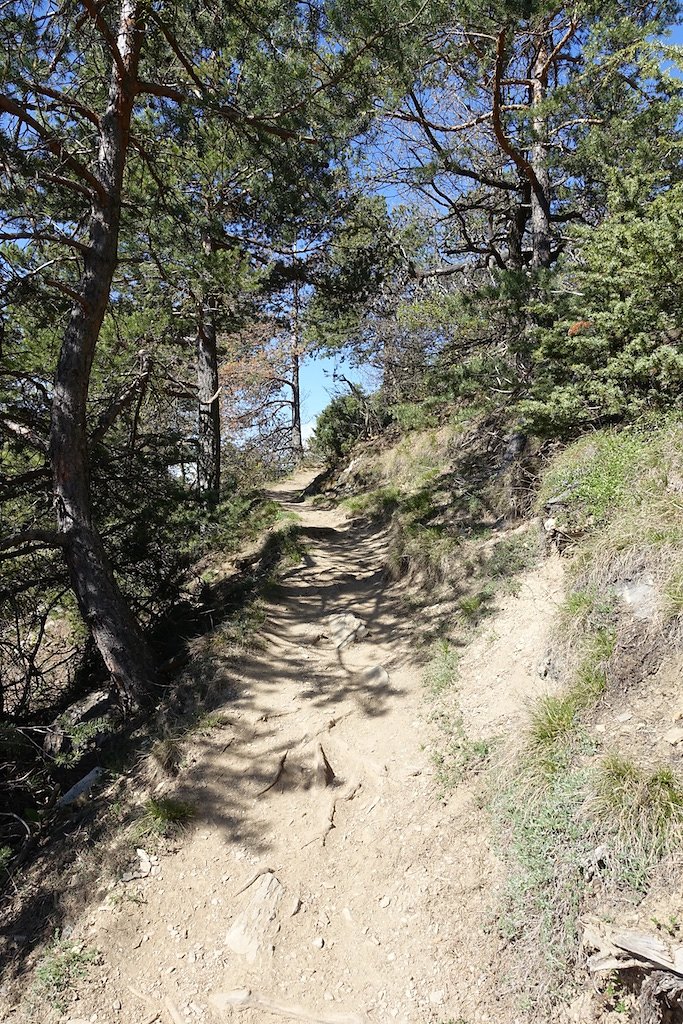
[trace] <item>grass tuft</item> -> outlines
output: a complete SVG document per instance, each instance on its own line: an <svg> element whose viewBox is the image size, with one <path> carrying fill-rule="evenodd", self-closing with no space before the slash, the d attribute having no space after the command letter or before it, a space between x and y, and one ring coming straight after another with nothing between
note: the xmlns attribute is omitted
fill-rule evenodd
<svg viewBox="0 0 683 1024"><path fill-rule="evenodd" d="M595 781L594 815L599 824L612 835L615 846L615 861L627 881L636 889L645 890L652 869L657 862L681 846L683 839L683 788L670 768L666 766L648 772L620 754L610 754L602 763Z"/></svg>
<svg viewBox="0 0 683 1024"><path fill-rule="evenodd" d="M175 737L170 736L158 740L154 743L151 749L151 756L158 766L167 774L173 776L177 774L179 770L182 758L182 745L179 739Z"/></svg>
<svg viewBox="0 0 683 1024"><path fill-rule="evenodd" d="M565 740L574 727L577 711L577 706L572 693L564 696L545 695L540 698L532 709L529 733L529 744L531 752L547 753L549 748Z"/></svg>
<svg viewBox="0 0 683 1024"><path fill-rule="evenodd" d="M493 597L493 590L489 587L485 587L477 593L460 598L458 602L458 607L462 617L469 625L474 626L478 624L482 618L492 613L490 603Z"/></svg>
<svg viewBox="0 0 683 1024"><path fill-rule="evenodd" d="M99 952L63 938L56 932L52 943L35 971L35 994L55 1009L63 1013L71 999L69 998L76 982L87 975L88 967L99 960Z"/></svg>
<svg viewBox="0 0 683 1024"><path fill-rule="evenodd" d="M347 510L352 515L377 520L388 520L401 505L402 493L398 487L389 485L346 499L343 503Z"/></svg>
<svg viewBox="0 0 683 1024"><path fill-rule="evenodd" d="M425 670L424 681L429 690L432 697L437 697L449 689L456 683L459 658L458 654L447 641L439 641L435 647L433 655Z"/></svg>
<svg viewBox="0 0 683 1024"><path fill-rule="evenodd" d="M665 621L669 621L683 615L683 564L675 567L663 588L664 602L664 606L663 610Z"/></svg>
<svg viewBox="0 0 683 1024"><path fill-rule="evenodd" d="M145 805L143 813L134 826L134 833L137 839L149 836L168 836L186 826L196 815L196 808L190 803L169 798L150 798Z"/></svg>

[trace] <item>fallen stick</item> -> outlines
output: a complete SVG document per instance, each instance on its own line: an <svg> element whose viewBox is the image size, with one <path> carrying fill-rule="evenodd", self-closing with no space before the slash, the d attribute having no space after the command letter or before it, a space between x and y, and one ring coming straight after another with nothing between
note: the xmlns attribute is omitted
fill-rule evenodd
<svg viewBox="0 0 683 1024"><path fill-rule="evenodd" d="M321 1016L310 1012L299 1006L285 1004L249 990L243 989L224 993L216 993L208 997L210 1002L217 1010L236 1009L241 1010L258 1008L270 1013L297 1020L308 1022L308 1024L367 1024L367 1017L354 1014L337 1014Z"/></svg>

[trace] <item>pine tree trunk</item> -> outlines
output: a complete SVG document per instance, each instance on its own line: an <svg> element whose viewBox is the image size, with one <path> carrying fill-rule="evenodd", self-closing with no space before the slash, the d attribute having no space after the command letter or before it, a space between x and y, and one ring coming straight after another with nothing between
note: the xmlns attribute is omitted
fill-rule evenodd
<svg viewBox="0 0 683 1024"><path fill-rule="evenodd" d="M197 335L197 377L199 408L199 427L197 473L197 485L200 493L211 492L218 494L220 487L221 461L221 439L220 406L218 375L217 336L214 310L210 298L204 305L200 313Z"/></svg>
<svg viewBox="0 0 683 1024"><path fill-rule="evenodd" d="M301 426L300 370L299 364L300 360L298 349L295 345L292 352L291 365L292 409L291 443L293 458L299 462L303 457L304 453Z"/></svg>
<svg viewBox="0 0 683 1024"><path fill-rule="evenodd" d="M510 270L522 271L525 265L524 256L524 239L530 214L531 190L529 181L524 177L520 176L519 197L510 219L508 234L508 255L507 264Z"/></svg>
<svg viewBox="0 0 683 1024"><path fill-rule="evenodd" d="M117 257L122 187L142 32L136 0L122 0L118 45L127 73L125 78L114 64L106 112L101 120L97 175L103 190L94 196L91 210L89 248L83 259L83 273L78 286L79 299L74 305L63 339L56 375L51 420L51 458L57 523L65 539L64 551L71 581L82 616L114 682L129 703L147 703L151 698L154 677L152 657L137 624L118 587L100 537L92 521L86 417L90 375L97 340L107 306Z"/></svg>
<svg viewBox="0 0 683 1024"><path fill-rule="evenodd" d="M547 140L547 117L541 108L545 99L547 83L547 71L545 67L548 56L545 42L541 41L531 74L531 97L533 138L531 154L531 163L537 184L531 191L532 267L540 269L548 268L552 261L551 244L552 238L550 218L550 180L547 162L548 151Z"/></svg>
<svg viewBox="0 0 683 1024"><path fill-rule="evenodd" d="M294 460L298 462L302 460L304 453L301 426L300 360L300 333L299 310L299 284L296 280L293 285L293 301L291 339L291 357L290 368L292 399L291 447Z"/></svg>

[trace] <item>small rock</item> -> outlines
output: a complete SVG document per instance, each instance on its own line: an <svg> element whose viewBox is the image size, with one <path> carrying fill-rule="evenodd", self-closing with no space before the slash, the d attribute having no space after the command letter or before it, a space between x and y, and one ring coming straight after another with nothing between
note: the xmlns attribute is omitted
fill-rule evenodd
<svg viewBox="0 0 683 1024"><path fill-rule="evenodd" d="M302 904L300 897L294 897L290 903L289 912L290 917L296 916L301 908Z"/></svg>
<svg viewBox="0 0 683 1024"><path fill-rule="evenodd" d="M627 711L617 716L617 722L624 723L630 721L633 717L632 713Z"/></svg>
<svg viewBox="0 0 683 1024"><path fill-rule="evenodd" d="M122 1006L121 1001L119 1000L115 1000L112 1004L112 1009L117 1012L121 1010Z"/></svg>
<svg viewBox="0 0 683 1024"><path fill-rule="evenodd" d="M334 1001L334 996L331 992L327 991L324 994L324 999L329 1002Z"/></svg>
<svg viewBox="0 0 683 1024"><path fill-rule="evenodd" d="M317 936L319 937L314 938L312 944L315 948L322 949L325 944L325 940L321 936Z"/></svg>
<svg viewBox="0 0 683 1024"><path fill-rule="evenodd" d="M606 731L606 726L603 724L598 724L594 726L594 731L599 734L604 734Z"/></svg>
<svg viewBox="0 0 683 1024"><path fill-rule="evenodd" d="M683 728L679 727L674 727L666 732L664 735L664 739L671 745L675 746L683 742Z"/></svg>
<svg viewBox="0 0 683 1024"><path fill-rule="evenodd" d="M380 900L380 907L385 908L389 907L391 903L391 898L385 894Z"/></svg>
<svg viewBox="0 0 683 1024"><path fill-rule="evenodd" d="M441 990L435 990L429 993L429 1000L431 1004L435 1005L439 1005L443 1004L444 1000L444 992Z"/></svg>

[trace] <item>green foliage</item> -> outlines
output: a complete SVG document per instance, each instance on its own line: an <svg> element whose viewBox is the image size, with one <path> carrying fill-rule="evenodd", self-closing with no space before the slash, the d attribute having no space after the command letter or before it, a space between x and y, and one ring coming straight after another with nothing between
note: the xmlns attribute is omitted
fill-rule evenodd
<svg viewBox="0 0 683 1024"><path fill-rule="evenodd" d="M228 618L224 624L212 634L211 645L224 651L233 654L242 653L255 649L258 644L258 635L266 620L266 612L261 602L257 599L251 601Z"/></svg>
<svg viewBox="0 0 683 1024"><path fill-rule="evenodd" d="M424 681L432 697L438 697L456 683L459 658L458 653L448 641L440 641L436 646L431 658L425 670Z"/></svg>
<svg viewBox="0 0 683 1024"><path fill-rule="evenodd" d="M381 395L368 397L359 392L348 395L338 396L319 414L311 443L312 449L331 461L337 459L349 451L359 440L369 437L388 422L387 414L383 411Z"/></svg>
<svg viewBox="0 0 683 1024"><path fill-rule="evenodd" d="M586 774L579 770L571 770L565 761L564 769L554 774L546 787L539 788L523 774L515 776L493 799L492 806L501 852L508 862L509 871L500 926L505 938L518 942L529 967L524 990L527 996L556 999L566 990L578 949L579 916L582 910L584 866L593 838L580 813L585 800Z"/></svg>
<svg viewBox="0 0 683 1024"><path fill-rule="evenodd" d="M446 744L433 753L432 760L435 770L435 780L437 787L437 796L442 799L454 790L468 774L481 772L489 765L492 749L492 743L484 740L472 741L466 735L460 718L450 722L449 738Z"/></svg>
<svg viewBox="0 0 683 1024"><path fill-rule="evenodd" d="M397 424L400 430L406 432L413 430L424 430L437 425L438 421L437 415L439 408L443 406L443 402L437 397L420 403L410 402L395 404L389 407L388 413L392 421Z"/></svg>
<svg viewBox="0 0 683 1024"><path fill-rule="evenodd" d="M489 605L493 598L493 592L492 588L484 588L478 592L459 599L457 603L460 612L465 621L472 626L477 625L484 616L491 614L492 610Z"/></svg>
<svg viewBox="0 0 683 1024"><path fill-rule="evenodd" d="M575 521L579 527L602 524L614 509L632 499L635 482L645 468L649 441L647 432L627 431L605 431L588 434L555 459L544 476L537 500L538 507L542 507L551 499L559 506L560 512Z"/></svg>
<svg viewBox="0 0 683 1024"><path fill-rule="evenodd" d="M516 575L532 568L539 558L539 547L537 539L529 533L524 533L519 535L503 539L495 543L491 552L483 566L483 570L486 575L495 580L508 580Z"/></svg>
<svg viewBox="0 0 683 1024"><path fill-rule="evenodd" d="M133 831L137 840L150 836L166 837L183 828L196 816L196 808L191 803L170 798L160 798L149 798L144 807L143 812L133 826Z"/></svg>
<svg viewBox="0 0 683 1024"><path fill-rule="evenodd" d="M37 966L35 972L35 994L55 1009L64 1012L76 982L86 977L90 966L99 960L99 952L61 936L56 931L54 939L43 958Z"/></svg>
<svg viewBox="0 0 683 1024"><path fill-rule="evenodd" d="M538 768L542 776L554 772L562 762L567 744L575 729L580 713L593 706L605 691L607 684L605 665L614 650L615 634L605 629L601 629L584 641L582 658L577 669L573 683L566 692L559 696L547 695L540 698L532 708L530 721L528 763L529 767Z"/></svg>
<svg viewBox="0 0 683 1024"><path fill-rule="evenodd" d="M679 256L683 243L683 184L676 184L649 203L612 197L613 211L600 226L579 234L580 267L562 270L554 289L567 290L564 298L554 299L548 309L554 326L540 332L533 353L534 377L529 398L521 403L521 410L532 430L548 434L572 434L590 424L641 417L650 411L680 409L683 379L683 272Z"/></svg>
<svg viewBox="0 0 683 1024"><path fill-rule="evenodd" d="M369 491L345 500L345 504L350 514L371 519L382 520L388 520L398 509L404 505L405 497L397 486L389 485Z"/></svg>

